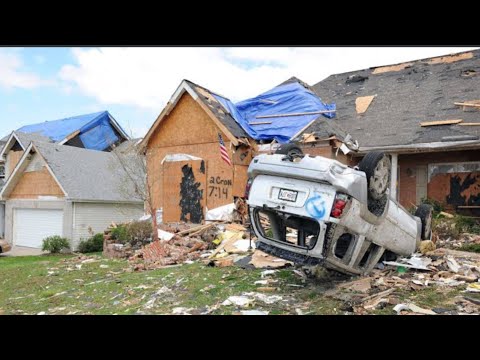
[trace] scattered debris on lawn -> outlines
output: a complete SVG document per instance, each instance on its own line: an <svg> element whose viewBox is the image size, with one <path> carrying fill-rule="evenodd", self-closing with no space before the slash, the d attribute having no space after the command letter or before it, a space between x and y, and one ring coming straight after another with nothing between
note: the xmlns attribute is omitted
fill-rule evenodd
<svg viewBox="0 0 480 360"><path fill-rule="evenodd" d="M399 304L394 307L394 311L398 312L396 313L401 315L402 311L411 311L415 313L427 315L433 315L437 314L434 311L430 310L424 309L415 305L416 304L409 303L411 304Z"/></svg>

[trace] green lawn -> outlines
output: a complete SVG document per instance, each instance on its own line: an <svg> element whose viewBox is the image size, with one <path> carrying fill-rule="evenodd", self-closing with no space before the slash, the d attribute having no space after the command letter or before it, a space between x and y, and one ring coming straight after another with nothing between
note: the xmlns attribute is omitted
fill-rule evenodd
<svg viewBox="0 0 480 360"><path fill-rule="evenodd" d="M233 306L220 306L228 297L241 295L246 292L253 292L264 285L256 285L255 281L261 280L261 270L245 270L238 267L218 268L208 267L201 263L144 272L132 272L126 261L104 259L99 254L91 257L96 262L83 264L73 256L0 257L0 314L171 314L173 309L181 307L192 309L189 313L234 314L241 310ZM325 297L323 292L333 286L332 279L309 281L303 283L301 278L293 273L292 269L283 269L269 277L279 282L267 286L278 288L276 292L263 293L268 296L279 295L284 299L270 305L257 300L251 309L267 311L271 314L345 314L345 303ZM446 306L451 298L448 293L436 292L433 288L412 293L398 294L403 298L414 295L419 306ZM383 309L371 312L381 314L395 314L390 305Z"/></svg>

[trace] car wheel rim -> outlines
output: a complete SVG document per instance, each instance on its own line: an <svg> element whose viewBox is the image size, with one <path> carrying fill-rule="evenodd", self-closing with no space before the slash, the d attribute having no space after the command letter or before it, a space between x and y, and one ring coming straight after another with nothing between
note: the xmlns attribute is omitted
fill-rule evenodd
<svg viewBox="0 0 480 360"><path fill-rule="evenodd" d="M371 183L371 187L374 192L378 195L384 194L388 186L389 180L389 173L390 169L389 168L387 159L384 157L377 165L377 167L375 168Z"/></svg>

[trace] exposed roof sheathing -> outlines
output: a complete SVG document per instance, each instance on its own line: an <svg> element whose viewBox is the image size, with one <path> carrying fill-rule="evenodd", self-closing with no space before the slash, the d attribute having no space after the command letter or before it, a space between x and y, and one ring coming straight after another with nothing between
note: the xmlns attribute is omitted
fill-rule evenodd
<svg viewBox="0 0 480 360"><path fill-rule="evenodd" d="M330 122L340 126L357 139L361 147L410 145L445 141L445 137L455 136L460 138L465 137L480 136L480 126L460 126L455 124L438 126L422 127L419 123L445 119L461 119L466 123L476 122L480 120L478 110L469 109L453 104L457 102L468 102L473 99L480 99L480 77L471 74L480 73L480 49L469 52L421 60L395 65L395 70L379 72L378 69L367 69L332 75L314 86L315 92L326 102L335 102L337 106L337 118ZM363 116L359 117L356 110L356 98L379 94ZM308 133L316 132L324 127L325 121L318 121L304 131Z"/></svg>

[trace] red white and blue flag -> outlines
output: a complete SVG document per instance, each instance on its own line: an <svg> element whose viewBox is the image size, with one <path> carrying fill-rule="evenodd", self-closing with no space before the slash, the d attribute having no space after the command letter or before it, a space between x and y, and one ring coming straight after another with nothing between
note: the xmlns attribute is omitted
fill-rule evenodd
<svg viewBox="0 0 480 360"><path fill-rule="evenodd" d="M218 135L219 139L220 149L220 153L223 160L230 166L232 166L232 163L230 157L229 157L227 149L220 133Z"/></svg>

